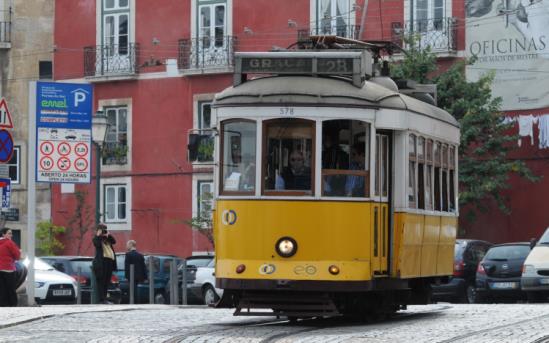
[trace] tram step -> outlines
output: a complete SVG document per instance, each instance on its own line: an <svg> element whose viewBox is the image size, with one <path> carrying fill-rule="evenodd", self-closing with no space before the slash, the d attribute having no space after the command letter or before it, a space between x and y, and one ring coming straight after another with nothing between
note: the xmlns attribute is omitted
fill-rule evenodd
<svg viewBox="0 0 549 343"><path fill-rule="evenodd" d="M327 294L311 294L279 292L269 293L244 292L240 298L234 315L265 316L311 317L318 316L334 316L340 314L332 300ZM264 311L269 308L273 311Z"/></svg>

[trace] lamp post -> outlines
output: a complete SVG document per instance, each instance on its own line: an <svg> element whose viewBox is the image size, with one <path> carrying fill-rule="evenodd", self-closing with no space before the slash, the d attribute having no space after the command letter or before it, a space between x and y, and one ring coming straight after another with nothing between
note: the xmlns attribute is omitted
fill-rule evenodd
<svg viewBox="0 0 549 343"><path fill-rule="evenodd" d="M92 141L95 146L96 150L96 198L95 221L96 227L100 221L100 195L101 161L101 155L102 147L105 141L107 131L109 124L107 121L107 117L102 110L97 110L92 119Z"/></svg>

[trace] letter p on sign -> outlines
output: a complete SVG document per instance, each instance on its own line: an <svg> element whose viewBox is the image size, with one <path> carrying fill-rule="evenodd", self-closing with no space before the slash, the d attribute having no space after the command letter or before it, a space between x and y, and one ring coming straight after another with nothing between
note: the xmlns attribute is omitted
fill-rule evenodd
<svg viewBox="0 0 549 343"><path fill-rule="evenodd" d="M74 92L74 101L75 107L79 107L78 106L80 102L84 102L86 99L86 94L85 92L81 92L77 91L78 92Z"/></svg>

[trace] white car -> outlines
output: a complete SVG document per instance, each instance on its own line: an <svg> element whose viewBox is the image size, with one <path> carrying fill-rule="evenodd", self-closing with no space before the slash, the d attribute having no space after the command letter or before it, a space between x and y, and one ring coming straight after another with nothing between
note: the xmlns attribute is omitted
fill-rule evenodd
<svg viewBox="0 0 549 343"><path fill-rule="evenodd" d="M212 259L208 265L204 267L198 267L196 273L196 277L193 283L189 285L189 291L192 292L194 296L200 299L207 305L211 305L216 303L220 299L223 294L223 290L215 287L215 259Z"/></svg>
<svg viewBox="0 0 549 343"><path fill-rule="evenodd" d="M75 279L68 275L58 271L48 264L39 258L35 258L34 266L35 272L35 301L40 304L47 304L76 303L76 290L77 285ZM26 280L18 289L18 293L25 292ZM29 263L28 257L24 259L23 264L28 267Z"/></svg>

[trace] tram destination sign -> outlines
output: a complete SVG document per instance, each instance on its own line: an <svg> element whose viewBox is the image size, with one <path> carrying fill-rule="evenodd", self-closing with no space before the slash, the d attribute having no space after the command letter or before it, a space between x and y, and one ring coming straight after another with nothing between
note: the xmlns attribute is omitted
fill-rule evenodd
<svg viewBox="0 0 549 343"><path fill-rule="evenodd" d="M371 55L367 52L276 52L272 53L236 53L236 71L235 85L240 84L244 79L241 75L250 74L277 74L310 75L348 75L353 77L353 83L357 82L361 84L364 76L371 75Z"/></svg>

